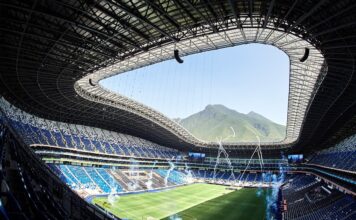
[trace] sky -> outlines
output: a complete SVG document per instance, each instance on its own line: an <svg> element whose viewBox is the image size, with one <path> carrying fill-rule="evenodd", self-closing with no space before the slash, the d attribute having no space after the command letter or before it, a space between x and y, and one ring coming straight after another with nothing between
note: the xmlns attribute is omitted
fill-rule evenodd
<svg viewBox="0 0 356 220"><path fill-rule="evenodd" d="M222 104L229 108L245 114L251 111L258 113L277 123L286 125L287 116L289 77L289 58L284 52L273 46L260 44L247 44L238 46L211 51L183 57L184 63L179 65L174 59L117 75L100 81L101 86L126 96L151 107L171 118L184 118L202 110L209 104Z"/></svg>

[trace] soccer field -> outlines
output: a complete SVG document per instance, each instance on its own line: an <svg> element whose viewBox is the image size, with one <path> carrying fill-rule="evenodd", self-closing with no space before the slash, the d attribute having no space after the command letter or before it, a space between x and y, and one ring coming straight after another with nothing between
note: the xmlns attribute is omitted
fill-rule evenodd
<svg viewBox="0 0 356 220"><path fill-rule="evenodd" d="M93 203L95 203L121 218L126 219L138 220L155 219L164 219L175 214L184 220L197 219L208 220L212 219L227 220L229 219L234 220L242 219L240 220L263 220L265 215L265 197L263 192L261 196L256 196L257 189L243 189L236 191L227 190L225 186L205 184L193 184L195 185L183 186L168 190L157 192L137 194L123 196L112 206L107 203L107 198L97 198L93 199Z"/></svg>

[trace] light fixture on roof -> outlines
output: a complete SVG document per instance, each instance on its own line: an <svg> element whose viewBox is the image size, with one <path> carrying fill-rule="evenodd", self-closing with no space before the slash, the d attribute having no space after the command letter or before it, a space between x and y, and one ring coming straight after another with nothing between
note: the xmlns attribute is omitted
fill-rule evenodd
<svg viewBox="0 0 356 220"><path fill-rule="evenodd" d="M97 85L93 82L91 78L89 79L89 83L91 86L95 86Z"/></svg>
<svg viewBox="0 0 356 220"><path fill-rule="evenodd" d="M300 62L305 62L307 59L309 55L309 48L305 48L305 51L303 56L300 60Z"/></svg>
<svg viewBox="0 0 356 220"><path fill-rule="evenodd" d="M180 62L180 64L184 62L185 61L181 59L179 55L179 50L175 49L174 52L174 57L179 64Z"/></svg>

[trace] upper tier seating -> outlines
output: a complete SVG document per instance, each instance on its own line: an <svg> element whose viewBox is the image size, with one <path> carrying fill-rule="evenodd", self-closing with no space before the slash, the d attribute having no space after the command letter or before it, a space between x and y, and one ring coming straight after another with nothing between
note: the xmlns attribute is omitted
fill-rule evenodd
<svg viewBox="0 0 356 220"><path fill-rule="evenodd" d="M12 126L20 135L28 145L34 144L38 144L62 147L85 151L97 152L101 153L146 158L169 159L181 157L179 151L165 147L159 145L143 139L128 135L92 127L65 123L48 120L36 117L25 112L11 105L1 97L0 99L0 103L9 119Z"/></svg>
<svg viewBox="0 0 356 220"><path fill-rule="evenodd" d="M333 147L323 150L317 153L308 163L315 164L326 166L339 169L352 171L356 171L356 134L354 135L349 137L339 143Z"/></svg>

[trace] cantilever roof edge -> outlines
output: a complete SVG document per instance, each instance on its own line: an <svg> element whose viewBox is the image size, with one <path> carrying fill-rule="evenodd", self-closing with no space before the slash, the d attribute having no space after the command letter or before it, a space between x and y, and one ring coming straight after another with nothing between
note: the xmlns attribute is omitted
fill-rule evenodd
<svg viewBox="0 0 356 220"><path fill-rule="evenodd" d="M286 136L284 140L280 142L271 142L261 143L262 146L272 146L282 148L289 147L298 140L303 123L310 104L327 71L327 67L323 55L310 43L300 37L290 33L288 34L282 29L275 28L272 19L264 28L258 23L253 24L252 27L238 29L227 26L225 30L220 30L217 32L205 33L199 33L195 36L189 36L183 39L178 42L174 42L142 52L97 71L82 78L75 83L75 89L77 93L85 99L125 110L145 118L164 128L186 142L202 147L209 147L216 146L216 143L206 142L195 137L181 126L158 111L124 96L105 89L97 83L103 79L118 74L167 60L172 59L174 50L179 49L181 56L185 56L217 49L251 43L259 43L272 45L280 49L286 53L290 60L289 94L288 101L288 111L286 131ZM247 143L245 142L239 142L235 143L223 143L227 146L253 146L257 144L256 142ZM305 56L308 51L307 57L304 61Z"/></svg>

